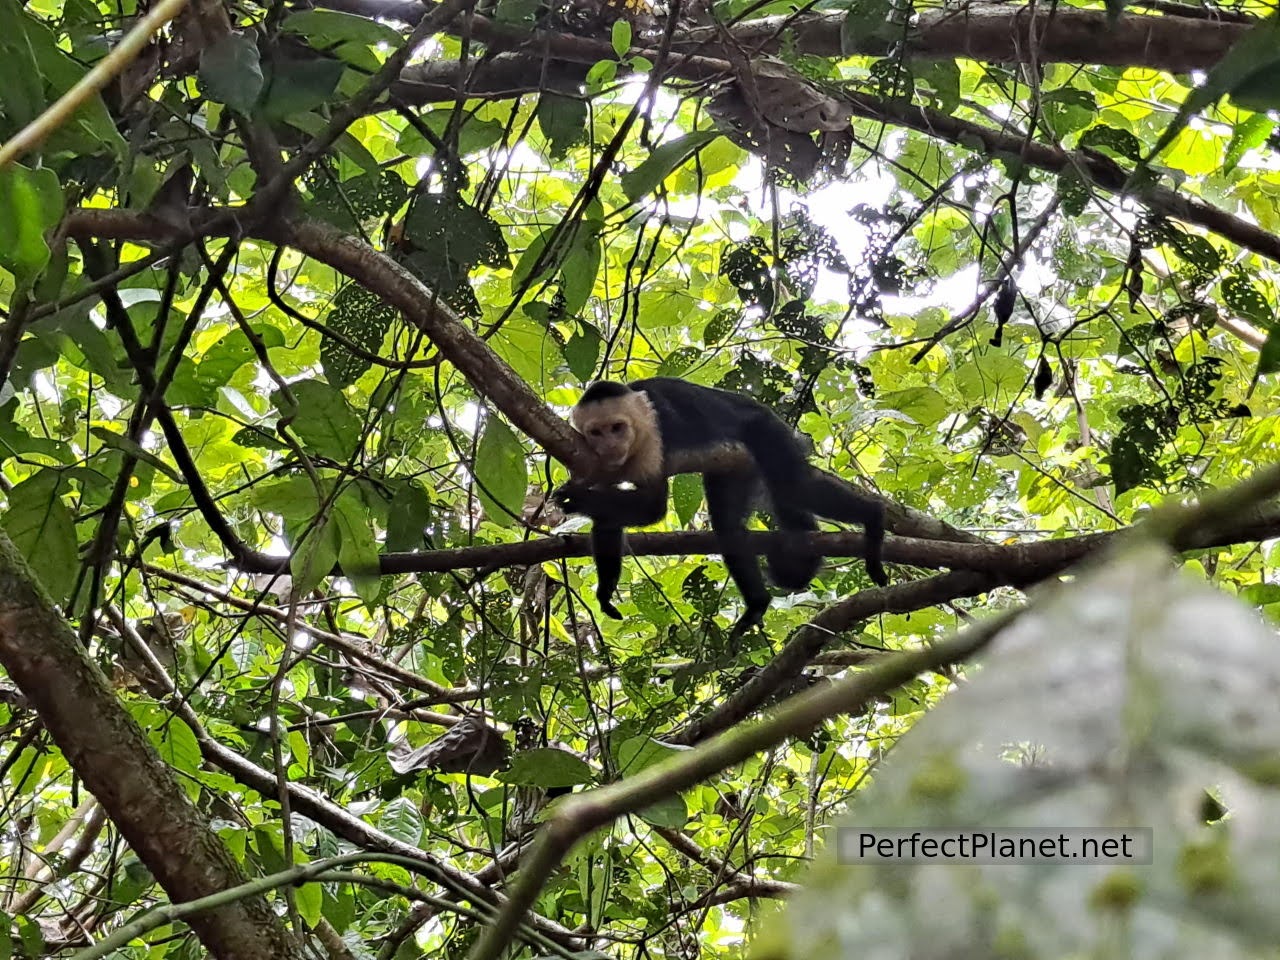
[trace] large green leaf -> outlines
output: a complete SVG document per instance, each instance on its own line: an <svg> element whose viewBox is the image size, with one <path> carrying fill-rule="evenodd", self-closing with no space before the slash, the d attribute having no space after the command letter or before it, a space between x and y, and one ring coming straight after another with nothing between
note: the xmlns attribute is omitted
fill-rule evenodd
<svg viewBox="0 0 1280 960"><path fill-rule="evenodd" d="M11 540L26 559L53 600L59 603L65 601L75 581L78 567L77 542L73 519L61 497L62 479L56 470L42 470L15 486L8 496L8 507L0 521Z"/></svg>
<svg viewBox="0 0 1280 960"><path fill-rule="evenodd" d="M527 467L524 450L513 431L496 416L488 416L476 451L475 472L479 497L488 519L501 526L512 526L521 514L528 481Z"/></svg>

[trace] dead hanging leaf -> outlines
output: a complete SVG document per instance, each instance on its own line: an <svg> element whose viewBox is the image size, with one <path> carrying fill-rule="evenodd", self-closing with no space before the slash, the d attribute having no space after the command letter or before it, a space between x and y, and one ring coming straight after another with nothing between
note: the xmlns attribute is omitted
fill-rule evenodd
<svg viewBox="0 0 1280 960"><path fill-rule="evenodd" d="M722 132L732 141L763 159L769 167L782 169L802 182L810 179L820 164L842 154L843 141L848 140L852 110L849 104L827 92L781 61L770 58L749 59L737 55L730 58L736 73L735 82L709 101L708 111ZM812 136L815 132L822 135L816 144Z"/></svg>
<svg viewBox="0 0 1280 960"><path fill-rule="evenodd" d="M798 133L807 133L847 130L853 115L851 106L816 87L812 82L783 62L772 58L760 58L750 62L760 116L768 122L782 129Z"/></svg>
<svg viewBox="0 0 1280 960"><path fill-rule="evenodd" d="M413 770L428 769L444 773L468 773L478 775L489 775L506 768L509 748L500 731L486 723L482 718L473 715L466 717L435 740L418 748L410 748L404 739L394 743L388 753L388 761L396 774L404 774Z"/></svg>

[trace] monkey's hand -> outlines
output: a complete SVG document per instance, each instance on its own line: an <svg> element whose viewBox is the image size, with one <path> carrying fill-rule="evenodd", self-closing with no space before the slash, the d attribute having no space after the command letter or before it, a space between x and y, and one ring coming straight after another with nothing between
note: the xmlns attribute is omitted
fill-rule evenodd
<svg viewBox="0 0 1280 960"><path fill-rule="evenodd" d="M589 506L590 485L585 481L578 479L571 479L553 490L550 495L551 500L556 503L568 513L584 513Z"/></svg>
<svg viewBox="0 0 1280 960"><path fill-rule="evenodd" d="M613 619L618 620L624 619L621 614L613 603L609 596L602 596L600 592L597 592L597 601L602 613Z"/></svg>
<svg viewBox="0 0 1280 960"><path fill-rule="evenodd" d="M879 560L868 560L866 565L867 571L871 579L878 585L882 587L889 585L889 579L884 568Z"/></svg>

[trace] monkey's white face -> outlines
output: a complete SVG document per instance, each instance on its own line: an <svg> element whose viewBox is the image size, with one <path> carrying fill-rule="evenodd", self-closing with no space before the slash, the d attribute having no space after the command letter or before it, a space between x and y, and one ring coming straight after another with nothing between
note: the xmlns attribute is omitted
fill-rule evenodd
<svg viewBox="0 0 1280 960"><path fill-rule="evenodd" d="M630 457L635 444L635 430L628 419L616 417L608 417L583 423L580 428L595 454L606 468L612 470L620 469Z"/></svg>

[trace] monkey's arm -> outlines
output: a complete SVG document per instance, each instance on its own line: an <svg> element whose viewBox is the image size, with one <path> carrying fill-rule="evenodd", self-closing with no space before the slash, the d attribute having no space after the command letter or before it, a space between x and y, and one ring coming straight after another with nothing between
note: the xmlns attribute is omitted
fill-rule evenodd
<svg viewBox="0 0 1280 960"><path fill-rule="evenodd" d="M611 599L619 582L622 563L622 554L625 542L625 530L620 526L606 526L597 521L593 527L591 535L591 544L597 575L596 597L601 611L612 619L619 620L623 618Z"/></svg>
<svg viewBox="0 0 1280 960"><path fill-rule="evenodd" d="M583 480L570 480L552 492L552 498L568 512L590 516L594 521L591 536L592 551L597 573L596 597L602 612L614 619L623 619L612 600L620 578L626 527L647 525L658 522L667 512L667 481L663 479L624 489L617 486L596 485Z"/></svg>
<svg viewBox="0 0 1280 960"><path fill-rule="evenodd" d="M666 478L661 478L643 484L626 486L598 484L576 479L571 479L553 491L551 497L569 513L585 515L600 523L620 527L644 526L659 522L666 515L668 488Z"/></svg>

